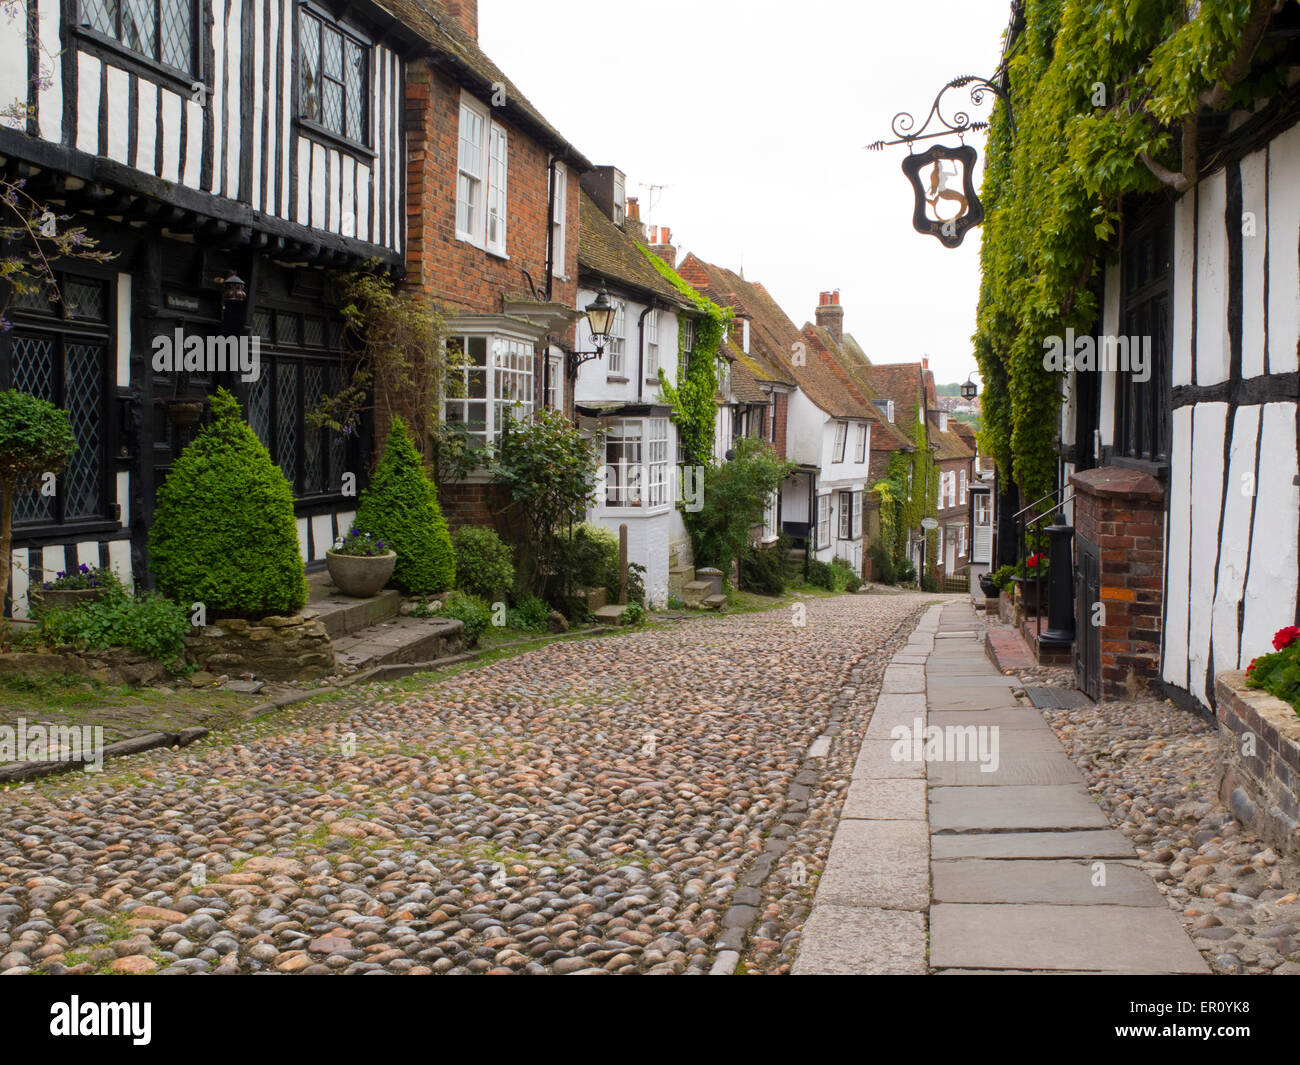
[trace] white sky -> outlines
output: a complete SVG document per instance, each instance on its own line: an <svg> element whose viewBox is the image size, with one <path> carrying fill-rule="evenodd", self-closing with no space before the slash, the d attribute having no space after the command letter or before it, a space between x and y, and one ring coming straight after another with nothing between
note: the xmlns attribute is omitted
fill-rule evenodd
<svg viewBox="0 0 1300 1065"><path fill-rule="evenodd" d="M763 283L798 326L813 318L819 291L840 289L846 324L874 362L912 361L927 353L939 383L964 379L975 367L971 346L979 281L979 229L953 251L911 229L912 195L900 168L906 146L868 153L863 145L891 137L889 123L896 111L911 111L921 122L943 83L961 74L991 75L999 59L1010 0L932 0L925 4L858 0L663 0L638 5L621 0L479 0L480 44L549 120L596 165L613 164L628 174L628 195L640 195L643 221L671 227L676 246ZM665 185L647 219L648 192L639 183ZM944 100L958 106L970 98L953 89ZM968 138L983 158L984 136Z"/></svg>

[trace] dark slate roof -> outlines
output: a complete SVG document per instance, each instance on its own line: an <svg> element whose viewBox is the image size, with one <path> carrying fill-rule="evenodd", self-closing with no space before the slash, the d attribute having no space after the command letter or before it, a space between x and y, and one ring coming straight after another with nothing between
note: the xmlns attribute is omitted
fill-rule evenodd
<svg viewBox="0 0 1300 1065"><path fill-rule="evenodd" d="M590 170L593 164L553 127L519 89L481 49L476 41L468 35L455 18L446 13L439 0L380 0L383 6L428 43L430 59L486 100L490 98L495 84L505 85L507 103L496 112L503 113L508 121L519 126L579 170Z"/></svg>
<svg viewBox="0 0 1300 1065"><path fill-rule="evenodd" d="M579 216L580 226L578 256L579 268L657 298L683 310L695 310L695 305L673 286L646 258L638 241L615 225L586 192L582 190L579 197Z"/></svg>

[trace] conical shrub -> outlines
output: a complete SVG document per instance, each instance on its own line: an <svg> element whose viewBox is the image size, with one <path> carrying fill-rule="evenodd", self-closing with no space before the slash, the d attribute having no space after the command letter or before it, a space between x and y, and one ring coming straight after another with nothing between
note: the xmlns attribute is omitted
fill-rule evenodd
<svg viewBox="0 0 1300 1065"><path fill-rule="evenodd" d="M162 591L184 604L204 602L209 618L223 614L253 617L297 612L308 600L304 566L299 547L291 486L241 414L237 400L221 388L210 400L214 419L180 455L157 495L157 507L149 541L150 566Z"/></svg>
<svg viewBox="0 0 1300 1065"><path fill-rule="evenodd" d="M449 533L439 505L436 490L402 420L395 417L382 457L371 483L361 494L354 526L380 538L398 554L390 583L410 594L433 594L453 588L455 579L455 557Z"/></svg>

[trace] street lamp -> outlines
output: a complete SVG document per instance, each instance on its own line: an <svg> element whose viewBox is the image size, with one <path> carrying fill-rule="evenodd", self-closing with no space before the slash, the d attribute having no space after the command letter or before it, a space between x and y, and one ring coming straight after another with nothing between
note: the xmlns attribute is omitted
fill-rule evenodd
<svg viewBox="0 0 1300 1065"><path fill-rule="evenodd" d="M973 400L976 396L978 392L978 388L972 379L975 375L975 371L968 376L968 380L960 385L960 394L962 398L968 401Z"/></svg>
<svg viewBox="0 0 1300 1065"><path fill-rule="evenodd" d="M617 312L603 284L594 301L585 307L585 316L595 349L590 351L573 351L568 353L567 363L570 377L575 377L580 366L587 361L603 356L604 348L609 343Z"/></svg>

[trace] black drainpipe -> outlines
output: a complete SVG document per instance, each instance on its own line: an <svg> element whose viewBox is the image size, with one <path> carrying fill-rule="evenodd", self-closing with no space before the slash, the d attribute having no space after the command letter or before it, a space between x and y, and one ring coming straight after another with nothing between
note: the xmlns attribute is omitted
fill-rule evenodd
<svg viewBox="0 0 1300 1065"><path fill-rule="evenodd" d="M551 155L548 165L548 209L546 222L548 231L547 242L546 285L546 300L550 303L552 296L554 265L554 217L557 156Z"/></svg>
<svg viewBox="0 0 1300 1065"><path fill-rule="evenodd" d="M644 352L645 340L644 321L646 317L655 307L654 300L643 310L638 319L638 359L637 382L637 398L639 403L643 400L644 374Z"/></svg>

